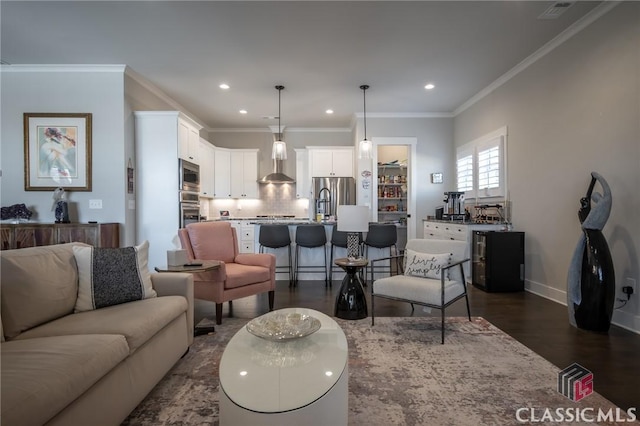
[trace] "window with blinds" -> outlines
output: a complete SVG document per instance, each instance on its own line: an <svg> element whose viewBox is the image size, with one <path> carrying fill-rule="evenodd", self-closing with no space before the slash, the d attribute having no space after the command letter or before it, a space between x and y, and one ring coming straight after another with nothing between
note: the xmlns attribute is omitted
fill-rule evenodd
<svg viewBox="0 0 640 426"><path fill-rule="evenodd" d="M464 157L457 160L457 191L473 191L473 155L468 155Z"/></svg>
<svg viewBox="0 0 640 426"><path fill-rule="evenodd" d="M495 146L488 149L478 152L478 189L489 189L498 188L500 185L500 146Z"/></svg>
<svg viewBox="0 0 640 426"><path fill-rule="evenodd" d="M507 128L504 127L464 145L458 148L456 156L457 190L464 191L466 198L483 198L504 196L506 192L506 142Z"/></svg>

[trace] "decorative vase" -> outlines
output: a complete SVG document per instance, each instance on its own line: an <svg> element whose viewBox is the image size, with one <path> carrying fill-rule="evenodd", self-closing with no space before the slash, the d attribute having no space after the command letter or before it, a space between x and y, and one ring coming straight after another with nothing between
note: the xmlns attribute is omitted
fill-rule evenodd
<svg viewBox="0 0 640 426"><path fill-rule="evenodd" d="M582 234L574 252L569 269L567 295L567 302L570 324L583 329L601 332L607 332L610 326L615 298L615 276L613 263L607 242L601 231L609 216L612 202L611 191L606 181L597 173L591 172L592 179L585 197L580 200L581 206L578 213L582 229ZM603 190L603 194L592 192L596 183L600 184Z"/></svg>
<svg viewBox="0 0 640 426"><path fill-rule="evenodd" d="M70 222L69 218L68 205L67 201L58 201L56 202L55 211L55 222L58 223L68 223Z"/></svg>

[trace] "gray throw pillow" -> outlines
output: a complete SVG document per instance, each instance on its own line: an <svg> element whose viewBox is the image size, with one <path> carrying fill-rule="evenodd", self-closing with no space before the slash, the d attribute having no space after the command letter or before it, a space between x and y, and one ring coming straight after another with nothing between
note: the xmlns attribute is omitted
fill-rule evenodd
<svg viewBox="0 0 640 426"><path fill-rule="evenodd" d="M144 241L140 246L121 248L104 248L73 246L74 256L78 267L79 281L78 296L74 311L81 312L158 296L152 286L151 279L148 269L148 242Z"/></svg>

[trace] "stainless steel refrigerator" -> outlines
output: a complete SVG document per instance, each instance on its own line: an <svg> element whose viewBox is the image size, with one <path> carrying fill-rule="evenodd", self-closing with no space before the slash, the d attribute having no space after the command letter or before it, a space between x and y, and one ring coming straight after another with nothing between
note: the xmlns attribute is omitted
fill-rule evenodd
<svg viewBox="0 0 640 426"><path fill-rule="evenodd" d="M337 216L337 205L356 205L356 182L354 178L348 177L324 177L322 178L312 178L312 197L310 201L313 208L313 218L317 218L319 213L324 217Z"/></svg>

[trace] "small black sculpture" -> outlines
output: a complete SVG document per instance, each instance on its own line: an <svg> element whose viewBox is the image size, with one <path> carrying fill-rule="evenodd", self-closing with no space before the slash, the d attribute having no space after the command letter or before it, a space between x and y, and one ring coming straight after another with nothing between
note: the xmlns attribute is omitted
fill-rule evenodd
<svg viewBox="0 0 640 426"><path fill-rule="evenodd" d="M610 189L603 177L595 172L591 172L592 178L586 195L580 201L581 206L578 215L583 232L577 245L570 264L568 276L567 301L570 323L580 328L593 331L607 332L612 318L615 295L615 277L613 263L607 242L601 231L609 216L612 203L612 198ZM600 184L603 190L603 194L593 192L596 183Z"/></svg>
<svg viewBox="0 0 640 426"><path fill-rule="evenodd" d="M68 202L64 199L65 193L64 188L60 187L55 189L53 197L53 201L52 210L54 211L55 219L55 223L70 223L69 217L68 206Z"/></svg>

